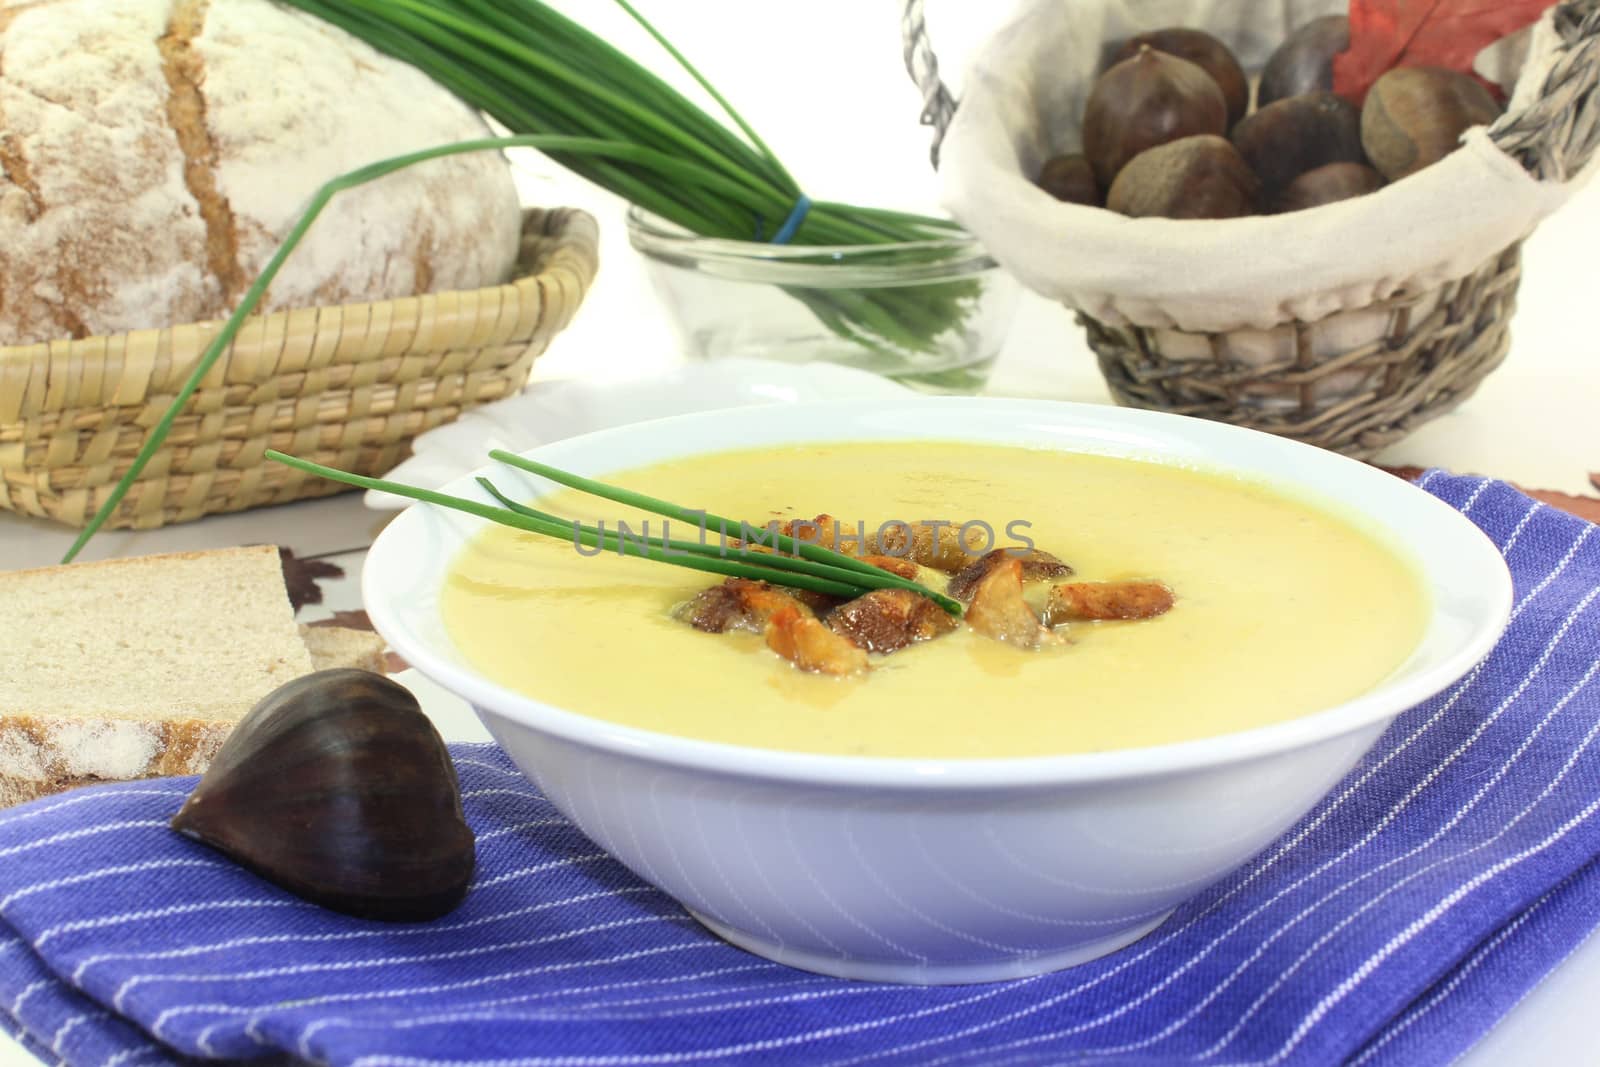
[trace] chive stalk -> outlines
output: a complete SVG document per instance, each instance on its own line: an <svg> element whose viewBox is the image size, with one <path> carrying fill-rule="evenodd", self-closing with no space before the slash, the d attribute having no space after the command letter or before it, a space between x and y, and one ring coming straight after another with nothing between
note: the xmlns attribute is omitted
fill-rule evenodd
<svg viewBox="0 0 1600 1067"><path fill-rule="evenodd" d="M712 83L628 0L613 0L707 93L733 126L703 109L638 62L540 0L286 0L291 5L338 25L378 49L414 66L515 133L556 133L630 142L659 154L626 160L552 151L552 160L634 204L697 235L749 242L768 239L795 208L803 190L766 143ZM937 352L939 336L960 326L979 290L973 281L872 289L784 288L832 331L864 347L886 350L897 357ZM789 242L791 246L905 245L961 231L950 222L916 214L814 200ZM697 165L694 177L662 163L662 156ZM919 251L890 248L890 255L917 256Z"/></svg>
<svg viewBox="0 0 1600 1067"><path fill-rule="evenodd" d="M218 359L232 344L245 319L254 312L268 288L308 230L335 196L403 169L439 158L478 151L520 147L563 150L588 156L664 163L688 178L702 176L696 165L671 158L636 144L565 135L522 135L456 142L377 161L339 176L320 187L271 259L203 353L124 474L66 552L61 563L71 563L114 512L167 437L173 423Z"/></svg>
<svg viewBox="0 0 1600 1067"><path fill-rule="evenodd" d="M864 574L873 580L875 588L905 589L931 598L952 614L961 614L960 602L930 590L926 586L840 552L789 535L775 534L772 553L753 553L742 545L736 550L739 556L762 567L799 572L850 583ZM685 509L632 491L614 487L537 463L540 472L555 482L671 519L677 519L708 532L715 526L719 534L719 541L665 541L670 550L726 558L730 539L738 540L745 529L764 529L695 510ZM586 526L513 501L487 478L479 477L475 481L507 508L524 515L558 523L569 533L591 537L608 536L602 528ZM508 454L491 453L491 457L506 462ZM511 465L521 466L532 461L522 461Z"/></svg>
<svg viewBox="0 0 1600 1067"><path fill-rule="evenodd" d="M708 529L715 529L722 538L742 538L744 530L764 528L695 509L687 509L642 493L613 486L499 449L489 452L490 458L573 489L634 508L697 525L703 522ZM880 568L840 552L778 532L773 538L773 548L819 562L827 562L846 569L869 574L883 573Z"/></svg>
<svg viewBox="0 0 1600 1067"><path fill-rule="evenodd" d="M959 616L963 610L959 601L860 561L849 560L866 568L861 570L804 559L762 554L725 558L720 547L699 542L644 536L638 538L566 520L527 506L515 504L486 479L477 479L504 507L389 480L346 472L271 449L264 453L269 460L352 487L386 492L465 513L516 529L592 548L728 577L739 577L851 599L878 589L908 589L935 601L949 613Z"/></svg>
<svg viewBox="0 0 1600 1067"><path fill-rule="evenodd" d="M125 473L62 558L70 563L109 519L168 435L179 413L236 335L305 233L336 194L410 166L457 153L518 147L533 148L600 186L698 235L747 241L778 226L792 211L802 190L751 127L693 66L626 0L616 1L708 91L738 127L738 134L601 38L537 0L285 0L428 74L450 91L515 132L512 137L480 139L409 153L353 170L324 184L201 357ZM963 281L903 288L783 290L803 302L826 328L852 341L902 354L934 351L937 336L960 325L977 284ZM814 201L790 244L821 246L883 244L889 257L905 254L897 246L961 231L948 221L901 212Z"/></svg>
<svg viewBox="0 0 1600 1067"><path fill-rule="evenodd" d="M755 553L742 546L730 549L726 542L688 541L665 538L650 538L646 531L643 539L660 545L668 552L727 559L731 550L735 558L764 569L794 572L832 580L850 586L865 572L778 553ZM544 512L513 500L486 478L474 479L505 508L518 514L556 524L564 537L586 546L616 551L619 543L627 544L640 539L631 533L624 536L619 527L611 530L583 524ZM878 568L870 572L874 580L890 582L882 588L902 588L921 593L928 592L925 587Z"/></svg>

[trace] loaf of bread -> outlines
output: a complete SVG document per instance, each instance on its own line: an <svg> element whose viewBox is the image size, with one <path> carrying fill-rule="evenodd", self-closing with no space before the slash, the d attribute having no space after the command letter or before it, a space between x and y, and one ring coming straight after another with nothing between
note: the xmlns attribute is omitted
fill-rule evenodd
<svg viewBox="0 0 1600 1067"><path fill-rule="evenodd" d="M277 548L258 547L154 556L0 573L0 644L7 667L0 675L0 808L86 783L203 772L237 720L277 686L312 671L338 666L381 668L382 642L373 634L297 626L286 593Z"/></svg>
<svg viewBox="0 0 1600 1067"><path fill-rule="evenodd" d="M385 56L322 20L260 0L8 0L0 11L0 342L15 344L217 319L236 306L323 182L363 164L426 147L489 135L474 111L414 68ZM478 287L506 281L517 254L521 214L507 162L495 152L432 160L334 198L268 291L262 310L386 299L423 292Z"/></svg>

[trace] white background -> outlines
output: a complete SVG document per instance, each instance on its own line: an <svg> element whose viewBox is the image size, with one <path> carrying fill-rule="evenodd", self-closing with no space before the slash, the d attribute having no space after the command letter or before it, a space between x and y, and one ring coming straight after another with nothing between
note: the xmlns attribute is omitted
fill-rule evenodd
<svg viewBox="0 0 1600 1067"><path fill-rule="evenodd" d="M938 205L937 178L927 163L928 132L916 124L921 101L900 66L899 5L893 0L654 0L645 4L658 26L733 100L813 196L929 211ZM1575 493L1589 491L1586 473L1600 468L1600 342L1594 325L1599 294L1592 251L1600 234L1600 193L1590 187L1526 245L1523 288L1510 357L1469 403L1389 451L1385 461L1449 467ZM601 277L578 317L537 366L538 378L578 376L602 380L633 377L677 362L670 335L623 234L619 202L526 155L519 160L520 183L531 202L582 206L600 217L603 233ZM1537 991L1467 1059L1473 1063L1600 1063L1587 1024L1600 993L1600 945L1592 945ZM154 533L101 535L88 557L275 539L275 530L290 530L302 554L365 545L380 521L353 496L214 519ZM1080 332L1066 310L1026 296L989 391L1088 400L1108 398ZM1007 14L1008 3L930 0L928 11L935 44L949 71ZM39 565L58 559L71 534L48 524L0 514L0 567ZM559 7L642 58L656 53L620 11L605 3L568 1ZM21 1053L0 1038L0 1061Z"/></svg>

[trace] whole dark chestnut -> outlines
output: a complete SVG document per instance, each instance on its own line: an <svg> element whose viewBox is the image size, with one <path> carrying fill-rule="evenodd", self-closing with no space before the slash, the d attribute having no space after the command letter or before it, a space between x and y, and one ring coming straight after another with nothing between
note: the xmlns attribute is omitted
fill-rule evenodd
<svg viewBox="0 0 1600 1067"><path fill-rule="evenodd" d="M1130 37L1114 54L1113 61L1117 62L1135 55L1145 44L1158 51L1184 59L1199 66L1209 74L1222 90L1228 109L1227 123L1230 128L1248 113L1250 101L1249 82L1235 55L1221 40L1206 32L1190 28L1170 27Z"/></svg>
<svg viewBox="0 0 1600 1067"><path fill-rule="evenodd" d="M1134 217L1161 217L1179 219L1217 219L1239 217L1256 212L1260 181L1227 139L1216 135L1196 135L1146 150L1125 166L1108 193L1107 208Z"/></svg>
<svg viewBox="0 0 1600 1067"><path fill-rule="evenodd" d="M464 818L456 772L443 741L409 690L382 676L351 668L318 672L287 683L263 698L235 727L188 800L170 822L174 830L209 845L265 879L311 902L359 917L390 921L423 921L450 912L467 893L475 865L475 839Z"/></svg>
<svg viewBox="0 0 1600 1067"><path fill-rule="evenodd" d="M1328 92L1316 91L1280 100L1252 114L1233 130L1232 140L1241 155L1261 179L1267 200L1275 199L1291 181L1306 172L1334 162L1364 162L1360 111L1344 99Z"/></svg>
<svg viewBox="0 0 1600 1067"><path fill-rule="evenodd" d="M1304 173L1287 185L1272 205L1274 212L1283 213L1307 209L1367 194L1381 188L1385 183L1383 176L1371 167L1361 163L1337 162Z"/></svg>
<svg viewBox="0 0 1600 1067"><path fill-rule="evenodd" d="M1124 166L1144 150L1189 136L1226 133L1227 103L1219 86L1202 68L1185 60L1143 45L1137 54L1114 65L1095 82L1084 110L1083 149L1102 187L1109 187Z"/></svg>
<svg viewBox="0 0 1600 1067"><path fill-rule="evenodd" d="M1041 169L1037 182L1042 189L1061 201L1097 207L1102 206L1103 198L1092 168L1084 156L1075 154L1054 157L1047 161Z"/></svg>
<svg viewBox="0 0 1600 1067"><path fill-rule="evenodd" d="M1279 100L1318 90L1327 91L1332 89L1334 56L1350 48L1350 24L1346 15L1329 15L1310 21L1291 33L1274 52L1263 69L1257 91L1257 107L1265 107Z"/></svg>
<svg viewBox="0 0 1600 1067"><path fill-rule="evenodd" d="M1361 139L1372 164L1387 178L1395 181L1438 161L1458 148L1462 134L1472 127L1493 122L1501 113L1502 107L1482 84L1470 76L1443 68L1417 67L1392 69L1380 77L1369 92L1361 114Z"/></svg>

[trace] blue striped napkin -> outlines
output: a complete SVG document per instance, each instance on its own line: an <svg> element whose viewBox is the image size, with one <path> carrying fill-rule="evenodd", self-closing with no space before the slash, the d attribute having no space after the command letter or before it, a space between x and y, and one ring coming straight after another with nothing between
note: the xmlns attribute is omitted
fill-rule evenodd
<svg viewBox="0 0 1600 1067"><path fill-rule="evenodd" d="M335 1065L764 1063L949 1065L1050 1063L1425 1064L1451 1061L1586 937L1600 915L1600 539L1595 526L1536 503L1505 484L1431 472L1421 484L1470 516L1504 549L1517 583L1515 619L1491 658L1450 691L1404 715L1330 798L1253 862L1182 908L1153 935L1115 955L1065 972L1011 983L947 988L893 987L829 979L773 965L721 943L577 833L490 745L456 749L468 814L480 837L476 887L460 910L433 924L398 928L340 917L289 898L165 829L193 780L151 781L83 790L0 814L0 1017L47 1061L110 1066L287 1053Z"/></svg>

